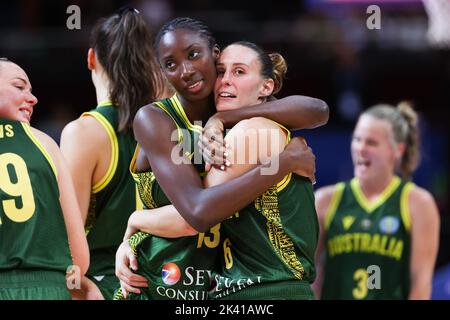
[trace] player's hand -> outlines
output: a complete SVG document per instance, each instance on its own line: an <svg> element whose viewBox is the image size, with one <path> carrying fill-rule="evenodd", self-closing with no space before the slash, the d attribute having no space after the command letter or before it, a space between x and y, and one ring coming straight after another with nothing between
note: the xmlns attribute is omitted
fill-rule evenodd
<svg viewBox="0 0 450 320"><path fill-rule="evenodd" d="M117 277L119 278L122 291L124 298L127 298L129 292L139 294L142 292L136 287L148 287L148 282L146 278L140 275L133 273L130 269L134 271L138 271L138 265L137 260L134 254L128 241L124 241L119 247L116 253L116 264L115 271Z"/></svg>
<svg viewBox="0 0 450 320"><path fill-rule="evenodd" d="M71 295L73 300L104 300L104 298L100 290L94 282L85 276L83 276L80 283L81 287L82 288L76 289L74 289L70 290Z"/></svg>
<svg viewBox="0 0 450 320"><path fill-rule="evenodd" d="M314 185L316 183L315 172L316 167L315 162L316 158L311 148L307 146L306 140L302 137L296 137L292 139L283 152L286 152L289 156L290 161L293 168L292 172L305 177L309 178Z"/></svg>
<svg viewBox="0 0 450 320"><path fill-rule="evenodd" d="M83 290L85 294L85 299L88 300L104 300L104 298L100 290L96 284L91 280L85 276L82 278L81 285Z"/></svg>
<svg viewBox="0 0 450 320"><path fill-rule="evenodd" d="M208 172L212 166L224 170L228 166L230 166L230 163L227 159L228 154L227 147L224 140L224 126L222 121L216 114L210 118L204 127L198 143L198 145L204 160L205 160L206 164L205 170Z"/></svg>
<svg viewBox="0 0 450 320"><path fill-rule="evenodd" d="M100 290L96 284L89 279L87 277L86 280L90 283L85 285L85 291L84 289L86 301L87 300L105 300Z"/></svg>

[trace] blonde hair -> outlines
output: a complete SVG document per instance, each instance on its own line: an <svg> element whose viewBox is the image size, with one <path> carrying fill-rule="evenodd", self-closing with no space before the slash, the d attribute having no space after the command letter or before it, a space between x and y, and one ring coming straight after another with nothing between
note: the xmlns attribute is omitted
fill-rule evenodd
<svg viewBox="0 0 450 320"><path fill-rule="evenodd" d="M420 162L419 143L418 115L414 110L411 103L402 100L396 107L391 105L382 104L374 106L363 112L363 115L369 115L375 118L388 121L391 125L393 133L393 138L395 143L405 143L405 150L401 159L399 167L400 172L405 179L411 179L412 174L417 168Z"/></svg>
<svg viewBox="0 0 450 320"><path fill-rule="evenodd" d="M274 95L280 91L283 85L283 81L287 72L287 64L283 56L279 53L275 52L276 53L271 53L270 52L269 57L272 63L272 77L271 77L274 81L274 89L272 93L272 95Z"/></svg>

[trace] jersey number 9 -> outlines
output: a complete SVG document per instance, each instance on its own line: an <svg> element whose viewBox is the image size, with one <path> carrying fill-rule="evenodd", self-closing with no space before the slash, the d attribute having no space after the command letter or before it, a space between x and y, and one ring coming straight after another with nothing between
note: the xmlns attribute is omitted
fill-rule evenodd
<svg viewBox="0 0 450 320"><path fill-rule="evenodd" d="M13 153L5 153L0 155L0 190L6 193L6 199L1 199L0 213L2 210L9 219L15 222L24 222L30 219L33 215L35 211L35 203L30 179L25 161L19 156ZM0 225L1 223L1 216L0 218ZM19 207L20 202L21 202L21 206Z"/></svg>

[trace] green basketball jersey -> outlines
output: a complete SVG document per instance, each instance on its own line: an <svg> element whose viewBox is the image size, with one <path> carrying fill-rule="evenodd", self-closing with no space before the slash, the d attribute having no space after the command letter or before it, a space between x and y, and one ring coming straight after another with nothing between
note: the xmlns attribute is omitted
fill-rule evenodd
<svg viewBox="0 0 450 320"><path fill-rule="evenodd" d="M314 258L318 237L319 230L312 185L308 179L294 174L290 174L276 185L270 188L252 203L233 216L222 223L223 239L222 247L223 251L221 268L219 272L214 278L216 285L214 290L210 292L211 297L217 299L313 299L313 294L309 284L314 281L315 275Z"/></svg>
<svg viewBox="0 0 450 320"><path fill-rule="evenodd" d="M108 100L97 106L94 110L85 113L81 116L92 116L104 127L109 137L112 148L110 164L106 174L91 190L91 200L86 225L88 242L90 250L90 265L87 274L93 276L115 275L115 254L118 247L121 243L126 229L129 216L138 208L140 208L135 185L133 179L129 174L128 168L132 158L136 144L132 131L118 132L118 110Z"/></svg>
<svg viewBox="0 0 450 320"><path fill-rule="evenodd" d="M57 180L57 169L51 157L40 142L33 134L28 124L10 120L0 119L0 272L5 272L9 270L52 271L57 271L64 275L67 269L72 263L69 247L67 233L59 200L59 190ZM63 276L61 284L65 285Z"/></svg>
<svg viewBox="0 0 450 320"><path fill-rule="evenodd" d="M409 270L410 254L410 221L408 205L408 195L413 183L402 181L399 177L395 176L376 202L369 203L360 189L358 181L355 177L349 182L338 183L325 219L326 240L326 255L324 281L322 291L322 299L407 299L409 292L410 274Z"/></svg>
<svg viewBox="0 0 450 320"><path fill-rule="evenodd" d="M200 300L207 299L207 292L210 286L212 268L216 265L216 249L220 241L220 223L210 229L209 233L200 233L196 236L178 238L174 239L163 238L139 232L130 239L130 243L138 258L138 273L145 276L149 282L148 288L141 288L142 296L138 297L131 295L130 298L160 300L164 299L189 300ZM199 172L203 172L204 164L201 157L195 153L199 136L202 130L201 126L191 124L186 115L177 96L170 97L153 104L165 111L176 124L178 131L178 139L179 145L183 145L183 153L189 157ZM153 172L135 172L135 157L130 166L130 170L135 179L143 203L145 208L154 208L171 204L156 180Z"/></svg>

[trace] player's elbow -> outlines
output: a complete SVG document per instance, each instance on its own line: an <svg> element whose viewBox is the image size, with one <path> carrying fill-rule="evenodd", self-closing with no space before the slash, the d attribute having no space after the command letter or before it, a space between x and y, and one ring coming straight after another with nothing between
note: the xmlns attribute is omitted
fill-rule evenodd
<svg viewBox="0 0 450 320"><path fill-rule="evenodd" d="M328 122L329 118L329 108L326 102L320 99L316 98L298 95L294 95L286 98L291 104L296 106L299 112L297 113L299 118L298 121L299 123L297 129L309 129L324 125Z"/></svg>
<svg viewBox="0 0 450 320"><path fill-rule="evenodd" d="M324 125L328 122L329 118L329 108L326 102L320 99L315 98L311 98L312 100L312 104L314 112L314 114L316 118L316 122L315 127Z"/></svg>
<svg viewBox="0 0 450 320"><path fill-rule="evenodd" d="M194 236L198 234L199 233L196 229L192 227L190 223L185 220L182 216L179 216L179 223L177 223L177 224L182 235L183 236Z"/></svg>
<svg viewBox="0 0 450 320"><path fill-rule="evenodd" d="M194 236L198 234L200 232L198 231L191 226L190 224L186 223L185 222L184 230L184 234L186 234L188 236Z"/></svg>
<svg viewBox="0 0 450 320"><path fill-rule="evenodd" d="M208 231L210 226L209 225L209 224L204 222L202 218L196 217L195 217L192 222L191 225L194 230L199 233L202 233Z"/></svg>
<svg viewBox="0 0 450 320"><path fill-rule="evenodd" d="M209 221L207 217L208 217L208 211L209 209L205 205L200 203L193 208L191 218L188 222L192 228L196 231L200 233L208 231L210 227L214 224Z"/></svg>

